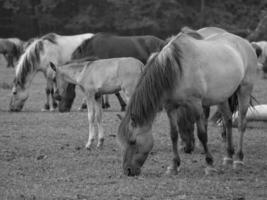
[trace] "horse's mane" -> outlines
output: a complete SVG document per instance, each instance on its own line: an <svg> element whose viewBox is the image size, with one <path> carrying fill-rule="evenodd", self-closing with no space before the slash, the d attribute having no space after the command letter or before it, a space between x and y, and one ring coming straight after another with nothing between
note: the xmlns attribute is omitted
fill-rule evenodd
<svg viewBox="0 0 267 200"><path fill-rule="evenodd" d="M178 81L179 75L182 75L182 68L181 64L182 54L181 50L179 46L173 42L169 42L168 45L163 48L161 52L157 52L152 54L148 60L145 68L140 77L137 85L128 105L125 116L121 123L119 127L118 136L119 140L123 143L123 142L131 140L131 132L127 130L129 121L132 120L133 126L142 126L151 123L154 119L156 115L160 108L163 104L163 98L166 97L166 93L175 87Z"/></svg>
<svg viewBox="0 0 267 200"><path fill-rule="evenodd" d="M43 41L46 40L54 44L57 44L57 39L56 41L57 37L57 34L55 33L49 33L41 37L41 38Z"/></svg>
<svg viewBox="0 0 267 200"><path fill-rule="evenodd" d="M16 77L14 81L15 83L20 85L23 88L26 82L26 78L29 73L33 72L40 63L40 55L44 50L44 41L48 41L54 44L56 44L56 34L52 33L45 35L41 38L35 39L29 44L25 50L24 54L20 57L19 61L16 67Z"/></svg>
<svg viewBox="0 0 267 200"><path fill-rule="evenodd" d="M188 35L196 39L200 40L204 39L201 34L200 34L196 31L188 27L184 27L181 29L181 33L187 34Z"/></svg>
<svg viewBox="0 0 267 200"><path fill-rule="evenodd" d="M181 58L181 51L178 45L172 42L167 45L161 52L152 54L148 61L144 71L141 76L133 94L130 101L128 106L127 113L130 114L131 118L137 125L141 126L152 121L163 102L162 101L165 93L174 88L177 82L178 75L182 75Z"/></svg>

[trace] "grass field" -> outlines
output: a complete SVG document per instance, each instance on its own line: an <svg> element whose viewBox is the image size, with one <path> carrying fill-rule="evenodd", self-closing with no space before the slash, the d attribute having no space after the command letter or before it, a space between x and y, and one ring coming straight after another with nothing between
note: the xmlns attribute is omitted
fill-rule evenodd
<svg viewBox="0 0 267 200"><path fill-rule="evenodd" d="M191 155L181 153L182 164L180 173L176 176L170 177L165 175L166 168L170 163L172 157L171 144L167 119L165 113L160 113L154 123L153 130L155 141L153 150L145 164L139 177L127 177L122 174L120 149L116 141L116 134L119 121L116 116L120 109L117 100L112 96L111 101L112 108L104 112L105 141L103 150L94 149L89 151L84 148L88 135L88 129L87 112L78 112L77 109L82 99L82 94L78 91L78 97L75 101L75 105L70 113L58 113L40 112L44 102L45 96L44 87L45 83L42 73L36 76L30 88L30 96L22 112L18 113L12 113L8 112L10 93L9 85L13 79L13 70L1 65L0 71L0 199L29 199L33 200L46 199L62 200L87 199L111 199L158 200L156 199L197 200L217 199L230 200L267 200L267 141L266 124L262 122L252 123L245 134L245 165L243 169L235 172L232 168L222 166L222 160L224 153L224 146L221 140L219 128L209 124L209 145L215 159L215 167L220 170L217 175L205 176L204 171L205 164L204 157L199 148ZM263 80L259 74L254 94L260 103L267 103L267 80ZM234 135L236 141L238 134L235 128Z"/></svg>

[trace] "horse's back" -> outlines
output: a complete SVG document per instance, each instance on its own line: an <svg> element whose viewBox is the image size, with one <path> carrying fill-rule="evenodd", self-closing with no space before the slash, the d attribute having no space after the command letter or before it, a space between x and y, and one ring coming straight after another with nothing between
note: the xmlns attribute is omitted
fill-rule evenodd
<svg viewBox="0 0 267 200"><path fill-rule="evenodd" d="M102 59L94 61L89 63L85 70L83 70L83 77L80 82L83 82L83 85L87 85L88 88L104 91L112 90L112 88L116 89L120 89L123 82L130 82L136 79L140 75L143 66L142 62L137 59L130 57L125 57L121 58L116 58Z"/></svg>
<svg viewBox="0 0 267 200"><path fill-rule="evenodd" d="M94 36L91 42L91 53L94 54L100 58L104 59L108 58L129 57L133 57L138 59L145 63L150 54L161 49L164 45L164 41L154 36L147 35L143 36L121 36L102 34L98 34Z"/></svg>
<svg viewBox="0 0 267 200"><path fill-rule="evenodd" d="M206 28L202 28L196 31L203 37L206 38L219 34L227 32L226 30L220 28L214 27L204 27Z"/></svg>
<svg viewBox="0 0 267 200"><path fill-rule="evenodd" d="M251 72L256 70L257 62L257 56L254 49L248 41L236 35L226 32L225 33L219 34L215 36L208 39L208 41L213 41L220 44L226 44L230 46L235 50L236 50L242 59L245 69L251 71Z"/></svg>
<svg viewBox="0 0 267 200"><path fill-rule="evenodd" d="M229 33L222 33L208 39L198 40L190 37L188 41L184 41L188 53L190 48L191 55L185 57L184 60L188 66L193 66L185 69L186 77L191 77L191 82L195 85L195 89L199 91L203 98L203 103L209 105L216 104L224 98L227 98L233 94L240 84L244 82L244 81L251 82L251 74L256 68L256 55L250 44L245 40L239 37Z"/></svg>

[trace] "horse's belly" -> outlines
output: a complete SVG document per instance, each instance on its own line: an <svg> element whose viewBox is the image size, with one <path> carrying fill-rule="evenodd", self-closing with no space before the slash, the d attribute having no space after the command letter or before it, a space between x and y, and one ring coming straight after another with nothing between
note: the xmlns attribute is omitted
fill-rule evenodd
<svg viewBox="0 0 267 200"><path fill-rule="evenodd" d="M206 88L205 93L203 96L203 102L207 105L214 105L224 101L230 97L236 90L242 81L242 80L244 76L244 72L239 70L238 68L234 68L224 67L227 69L221 70L211 70L210 69L209 74L205 80L206 80Z"/></svg>

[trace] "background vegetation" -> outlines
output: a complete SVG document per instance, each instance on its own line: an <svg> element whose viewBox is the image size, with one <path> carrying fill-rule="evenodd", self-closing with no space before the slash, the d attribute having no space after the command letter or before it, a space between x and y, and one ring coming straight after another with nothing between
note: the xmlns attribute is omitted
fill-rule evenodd
<svg viewBox="0 0 267 200"><path fill-rule="evenodd" d="M182 26L189 26L193 28L198 28L206 26L218 26L246 37L251 31L255 29L258 23L264 14L264 11L267 7L267 0L189 0L0 0L0 37L11 37L16 36L25 39L51 32L66 34L75 34L85 32L102 32L106 31L121 34L152 34L163 38L170 35L178 32Z"/></svg>

